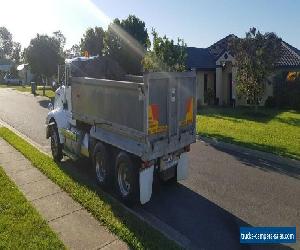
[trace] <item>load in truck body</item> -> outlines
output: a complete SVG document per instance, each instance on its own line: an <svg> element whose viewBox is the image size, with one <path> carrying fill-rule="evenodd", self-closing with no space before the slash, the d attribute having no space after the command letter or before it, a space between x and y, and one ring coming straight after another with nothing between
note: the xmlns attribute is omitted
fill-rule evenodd
<svg viewBox="0 0 300 250"><path fill-rule="evenodd" d="M59 160L65 155L75 159L79 157L89 157L92 162L97 182L104 188L108 188L114 184L121 199L126 202L135 202L139 200L143 205L151 199L153 179L158 177L164 180L173 179L182 180L186 178L188 165L187 153L191 144L195 142L196 134L196 85L194 72L173 73L167 72L158 73L148 73L141 77L127 77L127 81L121 81L83 77L67 77L66 85L59 88L56 92L54 107L49 113L46 120L47 128L47 138L51 137L51 148L54 159Z"/></svg>

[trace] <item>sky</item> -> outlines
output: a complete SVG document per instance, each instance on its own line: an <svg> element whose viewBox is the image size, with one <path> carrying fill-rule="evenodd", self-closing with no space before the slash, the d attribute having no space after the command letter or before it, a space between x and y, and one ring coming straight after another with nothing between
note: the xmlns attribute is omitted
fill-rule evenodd
<svg viewBox="0 0 300 250"><path fill-rule="evenodd" d="M27 47L31 39L35 37L37 33L48 34L60 29L67 38L66 49L78 43L87 28L101 25L105 30L109 22L115 18L125 19L129 14L134 14L144 21L150 34L153 27L160 34L176 40L179 37L184 39L188 46L199 47L207 47L229 34L234 34L242 38L250 27L255 27L264 32L274 32L285 41L300 49L300 0L294 0L194 0L151 0L80 0L0 0L1 7L0 26L5 26L12 33L14 41L20 42L23 47Z"/></svg>

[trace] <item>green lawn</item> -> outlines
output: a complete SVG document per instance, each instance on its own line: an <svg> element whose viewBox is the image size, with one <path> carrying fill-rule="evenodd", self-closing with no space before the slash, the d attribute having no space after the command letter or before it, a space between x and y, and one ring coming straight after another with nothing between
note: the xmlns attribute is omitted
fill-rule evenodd
<svg viewBox="0 0 300 250"><path fill-rule="evenodd" d="M1 167L0 168L0 249L65 249L63 243L59 240L57 235L52 231L45 220L43 220L39 214L25 198L12 181L10 180Z"/></svg>
<svg viewBox="0 0 300 250"><path fill-rule="evenodd" d="M23 86L17 85L8 84L10 85L4 84L0 84L0 87L5 88L11 88L21 92L31 92L31 87L27 85ZM45 96L51 99L54 98L55 94L55 93L50 86L46 86L45 91ZM43 86L37 86L36 94L42 96L43 96Z"/></svg>
<svg viewBox="0 0 300 250"><path fill-rule="evenodd" d="M64 171L66 167L63 163L59 165L53 161L51 157L41 152L23 139L8 129L0 126L0 136L4 139L24 155L32 164L34 166L41 170L46 176L58 185L69 194L73 199L77 201L99 220L101 224L106 225L108 229L124 241L133 249L179 249L178 245L174 242L168 239L158 231L143 221L127 210L124 209L123 205L105 193L100 189L96 189L88 183L82 183L74 179Z"/></svg>
<svg viewBox="0 0 300 250"><path fill-rule="evenodd" d="M203 107L199 112L197 119L197 131L200 135L219 139L227 142L239 144L251 148L274 153L283 156L298 159L300 160L300 112L291 110L287 111L261 108L256 113L253 109L247 108L217 108Z"/></svg>

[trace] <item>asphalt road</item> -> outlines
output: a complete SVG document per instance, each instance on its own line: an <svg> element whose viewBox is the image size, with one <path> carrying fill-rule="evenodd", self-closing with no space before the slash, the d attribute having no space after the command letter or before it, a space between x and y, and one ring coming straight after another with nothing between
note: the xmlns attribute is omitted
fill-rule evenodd
<svg viewBox="0 0 300 250"><path fill-rule="evenodd" d="M160 185L159 189L155 191L150 202L142 207L133 208L136 212L157 224L166 225L166 231L170 230L176 233L192 248L199 249L283 249L300 248L299 241L300 211L300 169L290 168L247 155L214 147L199 140L193 147L189 155L190 160L189 179L175 185ZM44 122L47 112L47 99L0 88L0 118L40 145L45 150L49 152L49 143L45 138ZM298 232L298 244L289 246L281 245L262 246L254 245L239 245L239 226L255 226L297 226ZM63 167L65 171L78 181L91 184L91 188L95 188L91 172L87 169L86 164L79 163L71 164L68 160Z"/></svg>
<svg viewBox="0 0 300 250"><path fill-rule="evenodd" d="M45 137L45 121L47 113L49 112L47 108L49 103L49 98L39 96L33 97L33 95L25 92L24 93L20 92L10 89L4 88L0 88L0 119L1 119L13 127L39 144L45 151L50 152L49 142Z"/></svg>

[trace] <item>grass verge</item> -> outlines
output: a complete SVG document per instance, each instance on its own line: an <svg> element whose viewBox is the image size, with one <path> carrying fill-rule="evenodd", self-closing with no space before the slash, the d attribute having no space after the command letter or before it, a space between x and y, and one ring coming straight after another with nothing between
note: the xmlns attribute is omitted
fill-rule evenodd
<svg viewBox="0 0 300 250"><path fill-rule="evenodd" d="M66 249L58 237L50 228L47 223L32 206L5 173L0 166L0 215L0 249Z"/></svg>
<svg viewBox="0 0 300 250"><path fill-rule="evenodd" d="M199 113L201 114L197 116L197 133L203 136L212 137L226 142L233 143L258 150L269 152L279 155L300 160L300 113L292 110L282 110L261 108L257 112L249 108L216 108L204 107Z"/></svg>
<svg viewBox="0 0 300 250"><path fill-rule="evenodd" d="M31 88L30 86L22 85L14 85L8 84L10 85L4 84L0 84L0 87L5 88L9 88L22 92L26 92L31 93ZM55 97L55 93L50 86L46 86L45 92L45 96L51 99ZM37 86L36 94L40 96L43 96L43 86Z"/></svg>
<svg viewBox="0 0 300 250"><path fill-rule="evenodd" d="M33 146L7 128L2 127L0 130L0 136L25 156L32 164L43 172L50 179L58 185L70 195L73 199L77 201L90 212L103 224L112 232L134 249L179 249L178 245L174 242L168 239L158 231L123 208L121 204L113 199L108 195L102 192L97 193L92 191L86 186L75 181L68 175L62 171L58 165L52 160L52 158L41 152Z"/></svg>

